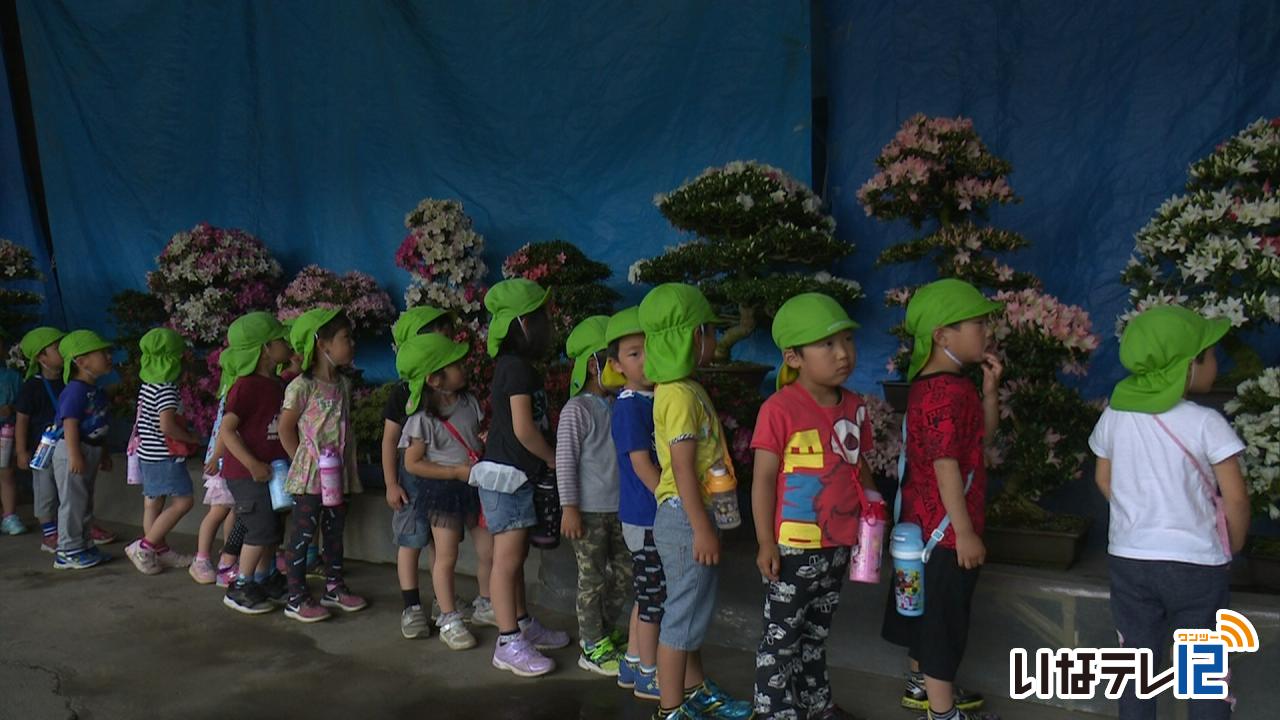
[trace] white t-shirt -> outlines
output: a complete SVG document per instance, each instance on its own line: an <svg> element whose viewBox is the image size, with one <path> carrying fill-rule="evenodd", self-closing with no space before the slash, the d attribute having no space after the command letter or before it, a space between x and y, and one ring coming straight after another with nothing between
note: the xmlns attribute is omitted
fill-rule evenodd
<svg viewBox="0 0 1280 720"><path fill-rule="evenodd" d="M1105 409L1088 442L1095 455L1111 461L1111 484L1109 553L1122 558L1172 561L1211 566L1226 564L1232 559L1219 538L1214 504L1203 479L1186 454L1149 414ZM1216 411L1185 400L1158 417L1196 459L1217 490L1212 467L1242 452L1246 447L1223 416Z"/></svg>

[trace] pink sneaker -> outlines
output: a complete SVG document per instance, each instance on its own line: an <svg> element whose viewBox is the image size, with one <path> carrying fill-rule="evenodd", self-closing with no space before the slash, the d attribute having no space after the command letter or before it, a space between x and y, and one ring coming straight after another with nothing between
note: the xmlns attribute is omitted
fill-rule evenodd
<svg viewBox="0 0 1280 720"><path fill-rule="evenodd" d="M345 585L337 585L325 593L320 600L320 605L327 608L339 609L345 612L355 612L366 608L368 604L366 600L360 596L350 593Z"/></svg>
<svg viewBox="0 0 1280 720"><path fill-rule="evenodd" d="M229 587L235 580L238 576L238 563L233 563L232 565L218 568L216 572L216 585L219 587Z"/></svg>
<svg viewBox="0 0 1280 720"><path fill-rule="evenodd" d="M95 523L90 525L90 539L96 545L103 545L113 543L117 540L117 536L104 528L101 527Z"/></svg>
<svg viewBox="0 0 1280 720"><path fill-rule="evenodd" d="M136 540L125 547L125 553L138 571L145 575L154 575L160 573L162 569L157 558L157 554L152 550L143 548L140 540Z"/></svg>
<svg viewBox="0 0 1280 720"><path fill-rule="evenodd" d="M286 617L305 623L313 623L329 619L332 616L330 612L310 598L305 598L298 602L289 602L286 606L284 613Z"/></svg>
<svg viewBox="0 0 1280 720"><path fill-rule="evenodd" d="M56 553L57 545L57 535L51 535L42 537L41 544L41 550L52 554Z"/></svg>
<svg viewBox="0 0 1280 720"><path fill-rule="evenodd" d="M189 567L192 563L192 557L177 552L168 547L157 553L157 558L161 567L179 569Z"/></svg>
<svg viewBox="0 0 1280 720"><path fill-rule="evenodd" d="M217 572L210 560L206 558L197 558L190 563L188 570L189 574L198 584L213 584L217 579Z"/></svg>
<svg viewBox="0 0 1280 720"><path fill-rule="evenodd" d="M536 677L544 675L552 671L555 666L554 661L540 653L524 635L519 635L504 645L500 641L495 650L491 664L496 668L509 671L520 677Z"/></svg>
<svg viewBox="0 0 1280 720"><path fill-rule="evenodd" d="M571 642L568 634L562 631L552 630L544 626L535 618L531 617L528 623L522 630L522 635L538 650L552 650L565 647Z"/></svg>

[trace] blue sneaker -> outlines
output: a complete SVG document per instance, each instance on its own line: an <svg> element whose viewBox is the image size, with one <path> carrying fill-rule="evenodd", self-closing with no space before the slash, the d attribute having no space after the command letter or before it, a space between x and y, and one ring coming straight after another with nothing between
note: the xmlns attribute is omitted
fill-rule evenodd
<svg viewBox="0 0 1280 720"><path fill-rule="evenodd" d="M68 552L59 551L55 553L54 568L59 570L70 569L76 570L92 568L107 561L111 558L94 546L84 550Z"/></svg>
<svg viewBox="0 0 1280 720"><path fill-rule="evenodd" d="M716 684L707 678L699 689L685 701L683 706L692 711L696 717L705 718L715 718L719 720L746 720L753 716L753 708L751 702L739 700L734 700Z"/></svg>
<svg viewBox="0 0 1280 720"><path fill-rule="evenodd" d="M6 535L14 536L24 534L28 532L28 528L26 526L16 514L9 514L0 521L0 532Z"/></svg>
<svg viewBox="0 0 1280 720"><path fill-rule="evenodd" d="M633 695L640 699L654 701L660 700L659 688L656 673L657 672L647 673L637 667L635 678L635 682L633 690Z"/></svg>
<svg viewBox="0 0 1280 720"><path fill-rule="evenodd" d="M637 664L624 656L619 660L619 672L617 678L617 685L622 688L626 689L630 689L634 687L636 678L638 671Z"/></svg>

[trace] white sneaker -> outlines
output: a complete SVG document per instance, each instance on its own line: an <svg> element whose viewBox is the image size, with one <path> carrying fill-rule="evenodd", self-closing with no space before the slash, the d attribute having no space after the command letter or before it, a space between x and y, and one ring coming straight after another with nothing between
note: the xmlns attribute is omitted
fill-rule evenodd
<svg viewBox="0 0 1280 720"><path fill-rule="evenodd" d="M464 650L474 648L477 644L476 638L466 627L460 613L453 613L444 618L445 622L440 627L440 640L452 650Z"/></svg>
<svg viewBox="0 0 1280 720"><path fill-rule="evenodd" d="M402 613L400 625L402 636L406 639L413 639L430 636L430 626L420 605L415 605L405 609Z"/></svg>
<svg viewBox="0 0 1280 720"><path fill-rule="evenodd" d="M145 575L154 575L161 572L162 568L154 551L141 546L141 538L126 546L125 553L138 571Z"/></svg>
<svg viewBox="0 0 1280 720"><path fill-rule="evenodd" d="M472 604L473 610L471 621L472 625L482 626L499 627L496 618L490 599L477 596Z"/></svg>

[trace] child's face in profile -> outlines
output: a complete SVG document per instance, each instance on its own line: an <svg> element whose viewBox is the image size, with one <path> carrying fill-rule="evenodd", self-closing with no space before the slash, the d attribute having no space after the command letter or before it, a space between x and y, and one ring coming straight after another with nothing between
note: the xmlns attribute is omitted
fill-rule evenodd
<svg viewBox="0 0 1280 720"><path fill-rule="evenodd" d="M1211 391L1217 375L1218 367L1216 356L1216 346L1211 346L1202 353L1197 359L1193 360L1188 371L1187 391L1193 393L1205 393Z"/></svg>
<svg viewBox="0 0 1280 720"><path fill-rule="evenodd" d="M36 360L42 367L46 368L59 370L62 369L64 362L56 343L48 346L38 354Z"/></svg>
<svg viewBox="0 0 1280 720"><path fill-rule="evenodd" d="M96 379L109 373L113 367L109 353L105 350L98 350L78 357L75 361L82 374L92 379Z"/></svg>
<svg viewBox="0 0 1280 720"><path fill-rule="evenodd" d="M990 341L988 317L983 317L969 319L952 325L939 328L935 331L934 342L935 348L946 348L964 364L974 364L982 362Z"/></svg>
<svg viewBox="0 0 1280 720"><path fill-rule="evenodd" d="M649 388L653 385L644 374L644 362L645 358L644 343L644 335L636 334L619 339L618 358L609 360L617 371L627 379L629 383L644 388Z"/></svg>
<svg viewBox="0 0 1280 720"><path fill-rule="evenodd" d="M852 331L843 331L820 341L784 352L784 359L787 365L797 370L802 377L818 385L829 387L838 387L846 381L856 365L856 349L854 344Z"/></svg>
<svg viewBox="0 0 1280 720"><path fill-rule="evenodd" d="M698 366L705 366L714 361L717 341L717 332L715 326L708 324L702 324L695 332L694 337L695 355Z"/></svg>
<svg viewBox="0 0 1280 720"><path fill-rule="evenodd" d="M355 343L349 328L343 327L328 341L317 339L317 346L336 367L347 367L354 361Z"/></svg>
<svg viewBox="0 0 1280 720"><path fill-rule="evenodd" d="M268 343L264 348L267 356L272 365L280 365L289 361L292 354L292 350L288 343L282 339L275 339Z"/></svg>
<svg viewBox="0 0 1280 720"><path fill-rule="evenodd" d="M456 362L431 375L428 382L432 389L440 392L454 394L465 388L467 383L467 378L460 362Z"/></svg>

